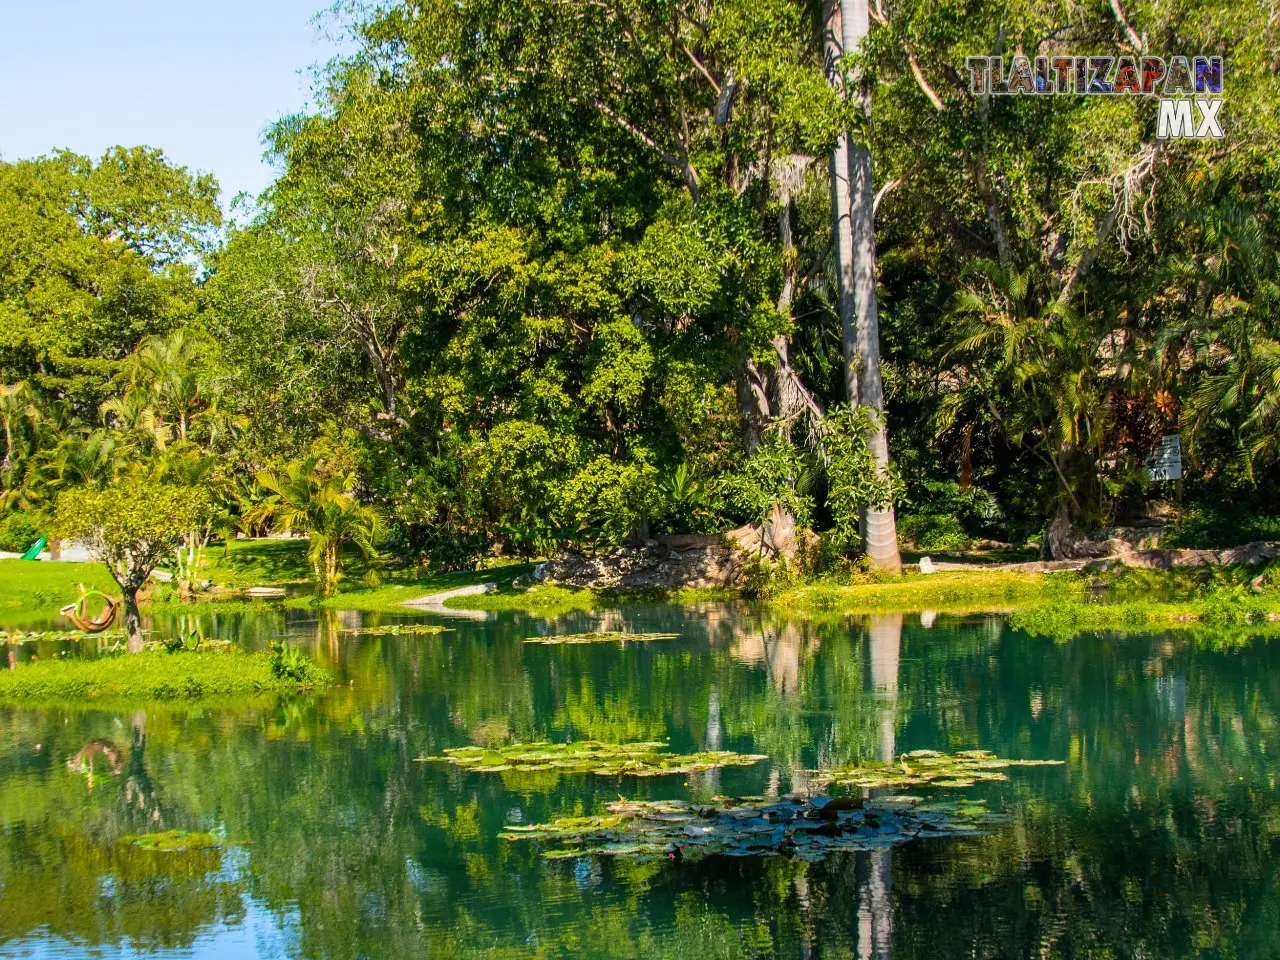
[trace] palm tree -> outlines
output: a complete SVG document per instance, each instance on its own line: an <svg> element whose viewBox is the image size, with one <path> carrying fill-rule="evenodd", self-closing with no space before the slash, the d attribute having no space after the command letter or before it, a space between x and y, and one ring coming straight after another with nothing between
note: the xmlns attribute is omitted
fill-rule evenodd
<svg viewBox="0 0 1280 960"><path fill-rule="evenodd" d="M867 410L870 415L868 442L879 476L887 477L890 467L880 356L871 153L867 143L842 130L831 155L832 200L839 308L841 317L846 389L850 406ZM829 82L869 117L871 98L858 77L846 88L842 64L844 54L856 55L869 31L869 0L825 0L824 54ZM902 571L893 504L863 508L860 527L866 556L875 567L895 574Z"/></svg>
<svg viewBox="0 0 1280 960"><path fill-rule="evenodd" d="M135 355L135 375L148 389L157 408L172 419L178 440L186 439L194 419L210 405L209 389L202 372L203 344L189 332L179 329L163 337L153 336L144 341Z"/></svg>
<svg viewBox="0 0 1280 960"><path fill-rule="evenodd" d="M0 471L7 473L15 467L15 462L24 452L25 443L35 431L40 415L27 382L23 381L12 385L0 385L0 419L3 423L5 446L4 458L0 465Z"/></svg>
<svg viewBox="0 0 1280 960"><path fill-rule="evenodd" d="M334 593L341 571L341 548L344 543L353 543L368 557L376 556L375 544L382 530L382 516L375 508L360 503L351 492L354 485L354 475L337 473L327 474L320 469L318 459L313 457L290 464L282 471L264 471L257 476L258 484L269 493L253 510L257 520L270 522L280 531L305 533L309 539L308 559L313 568L319 594L327 598Z"/></svg>

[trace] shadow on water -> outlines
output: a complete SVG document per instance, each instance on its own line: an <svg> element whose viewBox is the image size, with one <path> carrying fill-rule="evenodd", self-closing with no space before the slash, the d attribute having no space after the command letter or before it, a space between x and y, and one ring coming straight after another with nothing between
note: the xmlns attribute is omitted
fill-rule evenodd
<svg viewBox="0 0 1280 960"><path fill-rule="evenodd" d="M1275 763L1280 727L1280 648L1262 642L1223 652L1167 636L1094 635L1063 644L1022 635L992 617L895 616L809 620L739 604L626 608L547 621L507 614L482 622L451 618L443 635L376 635L369 626L431 618L282 608L155 618L157 630L195 630L259 650L286 636L334 671L339 683L328 692L235 710L175 705L118 712L0 709L0 950L57 956L133 950L215 957L271 952L310 957L400 956L841 957L1272 956L1280 915L1280 806ZM680 862L542 858L533 844L498 841L502 825L598 811L620 795L639 798L775 795L806 789L814 768L925 749L973 748L1024 759L1066 759L1065 767L1031 768L968 792L1006 813L1010 822L981 837L930 840L808 864L781 857ZM669 738L673 749L728 749L768 754L768 762L677 778L613 779L549 772L482 774L414 760L456 745L590 738L612 741ZM679 640L548 647L523 643L528 636L592 631L679 632ZM175 854L137 849L119 838L159 830L207 831L226 844Z"/></svg>

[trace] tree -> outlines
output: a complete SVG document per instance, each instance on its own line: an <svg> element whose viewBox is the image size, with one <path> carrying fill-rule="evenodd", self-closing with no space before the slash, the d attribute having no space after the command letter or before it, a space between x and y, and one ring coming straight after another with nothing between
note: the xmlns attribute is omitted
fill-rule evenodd
<svg viewBox="0 0 1280 960"><path fill-rule="evenodd" d="M857 106L855 115L865 131L856 137L843 130L832 152L831 167L833 220L847 400L851 407L868 410L869 446L879 473L887 478L890 466L881 367L871 155L867 139L872 99L863 84L862 70L853 71L850 100ZM845 92L844 55L858 56L869 29L868 0L828 0L826 39L828 75L835 89ZM860 523L864 551L876 567L896 574L902 569L892 502L864 503Z"/></svg>
<svg viewBox="0 0 1280 960"><path fill-rule="evenodd" d="M264 471L257 476L258 484L269 493L255 508L255 517L285 532L303 532L309 537L308 557L315 573L317 591L321 597L332 596L341 573L341 551L344 543L352 543L367 556L377 556L376 544L382 529L382 518L377 510L358 501L352 492L355 480L352 474L326 473L315 457L291 463L283 471Z"/></svg>
<svg viewBox="0 0 1280 960"><path fill-rule="evenodd" d="M0 368L30 379L41 396L67 398L81 415L88 415L107 396L111 374L144 336L180 325L194 313L197 277L221 217L216 180L173 164L157 149L115 147L97 162L65 151L41 158L0 164Z"/></svg>
<svg viewBox="0 0 1280 960"><path fill-rule="evenodd" d="M56 535L84 541L96 558L105 563L122 591L125 629L130 653L141 652L143 643L137 594L157 566L171 556L188 531L198 526L208 507L207 497L201 489L152 482L146 478L135 477L115 482L101 490L78 488L63 493L58 499L54 528Z"/></svg>

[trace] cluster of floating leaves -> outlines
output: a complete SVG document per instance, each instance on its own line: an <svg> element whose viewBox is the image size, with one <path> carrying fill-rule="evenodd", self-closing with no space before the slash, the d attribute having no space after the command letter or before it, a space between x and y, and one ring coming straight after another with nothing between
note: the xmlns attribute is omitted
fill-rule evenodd
<svg viewBox="0 0 1280 960"><path fill-rule="evenodd" d="M470 747L447 749L443 756L417 758L427 762L446 762L476 772L490 773L551 771L609 776L653 776L690 773L726 766L746 766L768 758L763 755L752 755L723 751L709 751L690 754L669 754L666 742L643 742L624 744L612 744L595 741L581 741L559 744L544 742L512 745L498 748Z"/></svg>
<svg viewBox="0 0 1280 960"><path fill-rule="evenodd" d="M433 624L411 623L395 623L391 624L344 629L342 633L347 636L376 635L407 636L434 635L446 632L448 628Z"/></svg>
<svg viewBox="0 0 1280 960"><path fill-rule="evenodd" d="M210 849L225 846L225 842L206 832L195 832L180 830L169 830L142 834L125 836L120 838L121 843L142 849L160 852L184 852Z"/></svg>
<svg viewBox="0 0 1280 960"><path fill-rule="evenodd" d="M590 632L586 633L529 637L525 639L525 643L548 645L570 645L627 642L645 642L678 639L681 634L675 633L634 633L612 632Z"/></svg>
<svg viewBox="0 0 1280 960"><path fill-rule="evenodd" d="M1011 767L1054 766L1063 764L1058 760L1010 760L1001 758L988 751L974 750L949 754L928 750L920 750L901 755L896 761L874 762L838 767L816 771L813 780L819 784L835 784L867 789L927 786L950 788L970 787L980 782L1004 781L1008 779L1005 770Z"/></svg>
<svg viewBox="0 0 1280 960"><path fill-rule="evenodd" d="M499 837L510 841L533 840L541 844L544 858L559 859L593 855L646 859L694 860L715 855L742 857L783 855L817 862L834 852L883 849L923 837L979 836L987 826L1006 820L988 811L982 800L937 801L908 796L872 799L817 797L813 798L724 800L711 804L682 801L620 801L609 805L604 816L563 818L543 825L508 824Z"/></svg>
<svg viewBox="0 0 1280 960"><path fill-rule="evenodd" d="M93 639L99 637L111 637L119 635L119 630L109 634L92 634L81 631L6 631L0 630L0 645L8 644L15 645L42 642L80 642L86 639Z"/></svg>

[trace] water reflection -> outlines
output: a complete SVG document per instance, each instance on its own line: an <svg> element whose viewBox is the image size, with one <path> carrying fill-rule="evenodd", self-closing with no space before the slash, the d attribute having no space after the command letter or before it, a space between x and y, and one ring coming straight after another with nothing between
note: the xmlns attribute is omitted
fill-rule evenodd
<svg viewBox="0 0 1280 960"><path fill-rule="evenodd" d="M1224 652L1165 637L1098 636L1060 645L1011 632L997 618L895 617L799 619L736 604L693 608L641 608L565 618L559 630L680 631L683 639L662 644L547 647L522 644L532 624L507 615L480 624L454 620L443 636L350 636L378 615L269 609L157 625L234 638L257 649L286 634L334 669L340 684L329 693L229 711L158 705L136 712L0 710L0 951L38 949L49 956L130 950L217 956L267 949L298 956L823 956L894 957L1271 955L1280 906L1280 814L1275 759L1280 731L1280 663L1267 643ZM779 858L692 863L546 862L528 845L497 842L502 824L597 811L616 796L773 795L804 788L814 767L920 749L969 747L1020 757L1067 759L1066 768L1032 769L975 793L1009 813L1012 823L980 839L930 841L808 865ZM737 749L769 754L768 763L682 779L614 780L557 775L480 775L414 761L458 744L592 737L605 740L669 738L674 749ZM123 846L120 836L160 829L207 830L242 845L176 856Z"/></svg>

